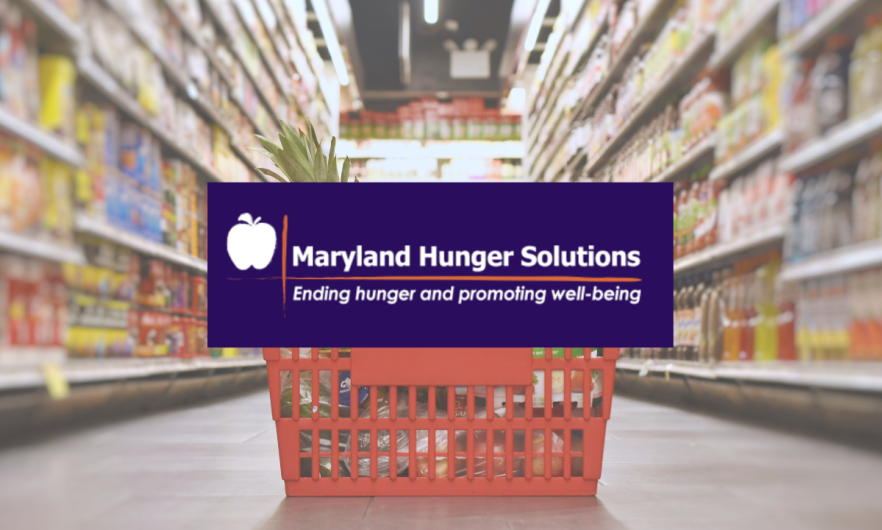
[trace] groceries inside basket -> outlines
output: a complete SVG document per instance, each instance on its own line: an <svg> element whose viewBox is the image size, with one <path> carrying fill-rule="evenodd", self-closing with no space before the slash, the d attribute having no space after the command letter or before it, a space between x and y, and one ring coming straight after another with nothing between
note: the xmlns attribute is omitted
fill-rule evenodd
<svg viewBox="0 0 882 530"><path fill-rule="evenodd" d="M370 392L368 387L350 388L350 372L341 370L335 384L339 386L339 418L351 417L352 395L356 396L359 418L370 418ZM545 430L532 430L532 460L520 455L512 458L512 476L525 477L525 463L531 460L532 475L545 475ZM441 418L448 418L448 388L455 389L453 417L466 418L468 409L466 387L435 387L435 415ZM487 434L485 430L473 429L471 433L474 452L473 475L483 478L487 473ZM317 371L319 392L317 410L319 418L331 418L332 392L331 370ZM416 477L429 477L429 430L415 430ZM307 418L313 414L313 371L303 370L299 372L300 417ZM466 454L470 430L455 429L455 454L454 467L455 477L466 477L468 470ZM409 475L410 431L403 428L396 431L397 476ZM448 430L435 430L435 476L448 476ZM506 476L506 430L493 430L493 476ZM359 476L371 476L371 459L363 455L371 453L371 431L361 429L356 435ZM564 370L553 370L551 375L552 417L563 417ZM291 418L293 410L293 372L281 371L281 418ZM571 409L574 416L583 416L583 370L571 370ZM544 415L546 378L541 370L533 373L533 415ZM602 416L602 372L592 369L591 402L590 416ZM505 417L507 412L506 387L494 387L491 413L496 417ZM474 418L486 418L488 399L486 387L475 386L474 391ZM390 387L377 387L377 418L390 418ZM428 418L430 393L428 387L418 387L416 391L416 418ZM512 411L515 418L525 417L525 387L513 387ZM408 418L409 387L400 386L396 393L398 418ZM513 454L524 454L526 447L526 430L512 430ZM564 430L551 430L551 451L554 455L564 453ZM377 454L390 453L390 430L377 430ZM352 447L352 432L340 429L338 453L349 454ZM318 453L331 454L331 430L317 432L319 439ZM377 476L390 477L390 456L377 456ZM551 477L563 477L564 457L553 456L551 460ZM307 448L301 459L301 477L312 476L312 460ZM582 431L573 429L571 433L571 452L582 453ZM353 465L350 457L339 457L339 476L350 477ZM332 472L330 458L320 458L318 469L321 477L330 477ZM300 430L300 447L312 448L314 431ZM573 457L571 461L571 476L582 476L582 457ZM587 350L593 358L602 354L597 350L572 348L572 357L582 357ZM300 348L298 354L302 358L312 358L311 348ZM281 358L289 358L299 349L281 349ZM563 357L564 348L553 348L552 357ZM319 358L330 358L330 349L321 348ZM536 348L533 355L544 357L545 348ZM340 357L348 357L348 349L338 349Z"/></svg>

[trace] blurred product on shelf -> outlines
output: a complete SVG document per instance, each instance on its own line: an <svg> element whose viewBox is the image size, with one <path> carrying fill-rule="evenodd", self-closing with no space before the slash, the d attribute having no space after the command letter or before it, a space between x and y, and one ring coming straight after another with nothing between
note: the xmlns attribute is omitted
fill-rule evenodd
<svg viewBox="0 0 882 530"><path fill-rule="evenodd" d="M61 346L65 345L68 317L68 296L61 269L58 265L9 255L0 255L0 346Z"/></svg>
<svg viewBox="0 0 882 530"><path fill-rule="evenodd" d="M796 360L795 323L799 315L795 308L796 297L792 286L779 281L780 251L737 262L733 267L695 276L676 282L674 294L674 348L631 348L626 353L632 357L650 359L670 359L707 362L722 361L751 361Z"/></svg>
<svg viewBox="0 0 882 530"><path fill-rule="evenodd" d="M719 181L711 181L705 178L707 169L695 176L700 178L691 182L681 181L675 185L674 207L675 211L675 246L674 255L676 259L718 244L726 244L768 227L783 225L789 218L794 175L776 171L777 163L773 160L762 163L747 175L734 179L728 187Z"/></svg>
<svg viewBox="0 0 882 530"><path fill-rule="evenodd" d="M87 159L87 171L77 172L75 200L90 216L108 221L113 225L158 243L163 243L177 251L204 259L205 210L206 206L204 188L198 185L195 170L188 164L178 159L164 158L161 154L161 144L147 131L130 122L119 122L118 115L113 109L86 103L78 114L79 140Z"/></svg>
<svg viewBox="0 0 882 530"><path fill-rule="evenodd" d="M800 283L797 303L798 317L796 323L796 331L798 352L800 360L882 360L882 269L877 268L843 275L836 275Z"/></svg>
<svg viewBox="0 0 882 530"><path fill-rule="evenodd" d="M83 244L89 263L83 266L63 264L64 280L70 293L68 351L73 357L192 356L209 354L205 339L206 331L207 295L205 278L173 267L157 259L146 260L127 249L115 246L94 238L83 238Z"/></svg>
<svg viewBox="0 0 882 530"><path fill-rule="evenodd" d="M486 109L482 98L455 98L449 103L443 103L433 99L416 100L398 108L396 112L384 112L362 111L358 113L348 113L340 116L340 136L345 139L396 139L421 140L520 140L521 116L503 115L499 109Z"/></svg>
<svg viewBox="0 0 882 530"><path fill-rule="evenodd" d="M519 159L485 159L477 158L449 159L421 158L372 158L368 159L353 159L350 174L356 178L368 181L400 181L405 180L428 181L439 181L502 180L522 180L523 176L522 167Z"/></svg>
<svg viewBox="0 0 882 530"><path fill-rule="evenodd" d="M12 137L0 133L0 230L56 241L69 241L73 239L72 183L71 170L64 164L43 156L31 146Z"/></svg>
<svg viewBox="0 0 882 530"><path fill-rule="evenodd" d="M733 0L725 2L713 2L714 6L723 9L714 27L717 40L716 49L723 49L738 39L743 31L750 29L750 24L755 23L757 13L764 13L768 7L777 6L780 0Z"/></svg>
<svg viewBox="0 0 882 530"><path fill-rule="evenodd" d="M851 0L783 0L780 7L778 25L778 35L784 42L791 37L815 18L833 5L846 3Z"/></svg>
<svg viewBox="0 0 882 530"><path fill-rule="evenodd" d="M441 165L441 179L445 181L470 180L522 180L523 176L520 160L467 159L453 159L448 163Z"/></svg>
<svg viewBox="0 0 882 530"><path fill-rule="evenodd" d="M791 226L785 245L785 255L788 261L795 262L819 253L865 241L878 240L882 237L882 197L879 192L882 187L882 150L878 150L874 155L864 158L855 166L847 166L807 175L797 181Z"/></svg>
<svg viewBox="0 0 882 530"><path fill-rule="evenodd" d="M716 87L709 77L703 77L677 104L671 103L658 115L634 134L613 157L611 161L601 171L597 179L603 181L608 180L616 182L644 182L648 181L685 156L701 142L714 132L717 123L724 112L726 96Z"/></svg>
<svg viewBox="0 0 882 530"><path fill-rule="evenodd" d="M36 25L31 18L24 16L21 9L7 0L0 4L0 39L4 44L0 49L0 103L12 114L26 121L37 121L40 116L40 100L39 61L37 44Z"/></svg>
<svg viewBox="0 0 882 530"><path fill-rule="evenodd" d="M716 240L721 243L728 243L751 233L773 226L783 225L789 218L793 195L794 175L778 171L777 159L764 161L752 171L742 177L735 178L728 187L719 191L719 210Z"/></svg>
<svg viewBox="0 0 882 530"><path fill-rule="evenodd" d="M781 102L779 98L782 82L782 68L777 45L770 43L761 43L754 46L742 55L733 65L731 77L731 110L721 118L717 125L717 141L715 157L718 163L729 159L765 134L778 128L782 122Z"/></svg>
<svg viewBox="0 0 882 530"><path fill-rule="evenodd" d="M882 104L882 92L880 88L882 81L882 13L877 13L868 17L865 21L865 30L859 35L851 52L848 75L848 115L850 119L861 117Z"/></svg>

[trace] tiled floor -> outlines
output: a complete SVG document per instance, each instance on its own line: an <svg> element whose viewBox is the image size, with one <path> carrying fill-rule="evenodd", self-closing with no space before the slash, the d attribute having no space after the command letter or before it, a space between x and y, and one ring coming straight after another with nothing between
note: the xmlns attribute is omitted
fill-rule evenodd
<svg viewBox="0 0 882 530"><path fill-rule="evenodd" d="M882 517L882 458L877 454L617 397L609 427L602 481L596 498L416 498L286 499L279 471L276 439L265 391L251 396L120 422L0 452L0 527L7 529L139 529L364 528L413 530L443 528L494 530L565 528L620 529L809 529L880 528Z"/></svg>

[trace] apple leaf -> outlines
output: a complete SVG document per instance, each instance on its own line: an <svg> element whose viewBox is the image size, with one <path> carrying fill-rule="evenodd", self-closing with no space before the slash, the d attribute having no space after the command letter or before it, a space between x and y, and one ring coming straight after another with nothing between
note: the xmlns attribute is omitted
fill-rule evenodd
<svg viewBox="0 0 882 530"><path fill-rule="evenodd" d="M242 221L246 222L250 225L254 225L251 215L248 213L244 213L239 216L238 221Z"/></svg>

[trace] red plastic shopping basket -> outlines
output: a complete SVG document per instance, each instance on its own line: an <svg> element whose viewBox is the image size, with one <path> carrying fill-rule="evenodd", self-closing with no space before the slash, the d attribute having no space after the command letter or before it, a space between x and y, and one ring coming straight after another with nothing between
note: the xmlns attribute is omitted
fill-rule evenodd
<svg viewBox="0 0 882 530"><path fill-rule="evenodd" d="M273 418L276 422L282 475L288 496L594 495L600 478L606 425L610 413L618 349L545 348L453 349L303 349L294 349L265 348Z"/></svg>

